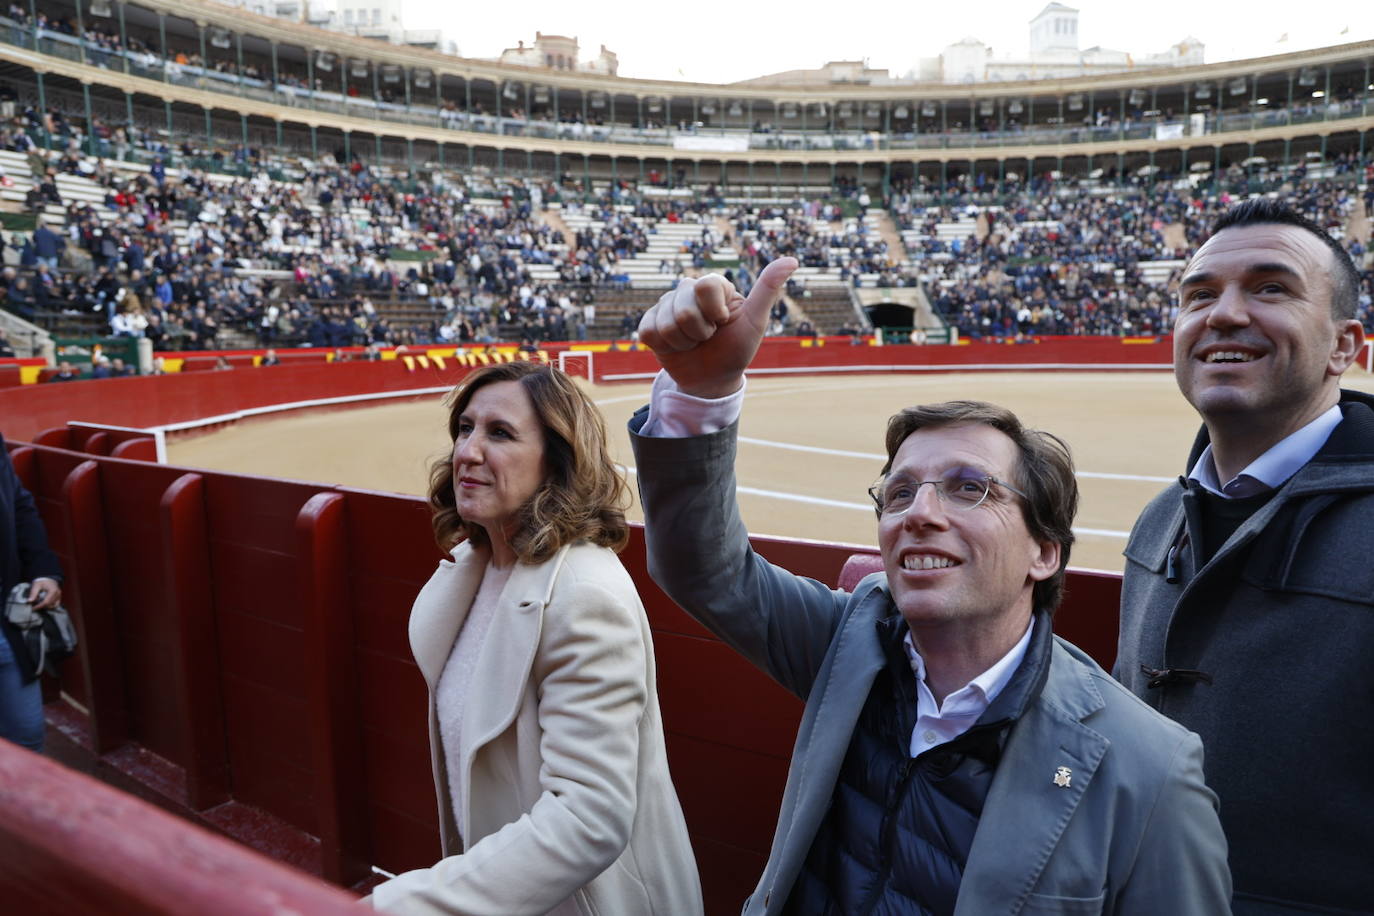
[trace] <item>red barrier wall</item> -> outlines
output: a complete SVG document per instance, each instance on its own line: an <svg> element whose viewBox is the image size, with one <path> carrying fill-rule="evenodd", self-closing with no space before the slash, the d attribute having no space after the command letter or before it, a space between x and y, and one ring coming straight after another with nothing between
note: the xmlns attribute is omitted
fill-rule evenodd
<svg viewBox="0 0 1374 916"><path fill-rule="evenodd" d="M68 574L66 597L83 638L80 660L66 663L62 688L91 712L78 726L94 752L96 768L119 770L128 781L151 773L161 800L250 842L265 820L270 834L320 837L313 849L292 839L272 851L349 885L365 878L372 861L397 871L437 856L433 795L428 787L424 689L410 662L404 631L410 602L437 562L423 500L205 472L40 447L24 450L23 467ZM337 496L340 508L320 518L302 511L323 491ZM336 706L341 683L357 693L345 716ZM319 790L326 777L350 791L326 798ZM257 811L255 818L216 808L230 801ZM330 751L336 741L364 752L341 756ZM119 753L132 745L146 758L131 762ZM353 817L378 829L339 828ZM336 736L321 744L320 731L332 724ZM358 635L341 644L340 631Z"/></svg>
<svg viewBox="0 0 1374 916"><path fill-rule="evenodd" d="M134 427L149 427L232 413L249 408L314 399L452 385L467 370L450 362L444 372L432 366L409 371L401 361L287 365L277 367L84 381L0 389L0 411L7 439L29 440L45 429L63 426L70 420Z"/></svg>
<svg viewBox="0 0 1374 916"><path fill-rule="evenodd" d="M1172 340L1091 337L1047 338L1024 344L978 342L952 346L885 345L880 347L851 343L850 338L828 338L820 346L796 339L767 339L750 366L749 374L840 372L986 371L1139 369L1155 371L1172 367ZM659 366L650 350L614 351L594 354L594 370L597 381L619 381L651 378Z"/></svg>
<svg viewBox="0 0 1374 916"><path fill-rule="evenodd" d="M10 358L0 359L0 388L20 386L22 382L21 366L45 366L45 361L40 358Z"/></svg>
<svg viewBox="0 0 1374 916"><path fill-rule="evenodd" d="M105 455L156 461L156 440L150 433L134 429L104 428L98 425L71 422L67 424L67 436L61 441L47 441L59 438L55 430L45 437L46 443L98 455Z"/></svg>

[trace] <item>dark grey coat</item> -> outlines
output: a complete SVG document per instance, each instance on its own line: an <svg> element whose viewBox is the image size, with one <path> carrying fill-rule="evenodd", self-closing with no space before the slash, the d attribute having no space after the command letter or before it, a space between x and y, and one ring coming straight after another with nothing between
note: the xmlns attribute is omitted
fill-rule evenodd
<svg viewBox="0 0 1374 916"><path fill-rule="evenodd" d="M22 582L45 577L62 582L62 570L57 558L49 548L45 528L33 498L20 481L9 456L4 438L0 435L0 603L14 586ZM0 618L0 635L9 640L16 658L23 658L22 636L17 628Z"/></svg>
<svg viewBox="0 0 1374 916"><path fill-rule="evenodd" d="M1374 397L1343 391L1341 403L1344 418L1321 450L1227 540L1208 563L1200 565L1196 485L1175 484L1157 496L1140 515L1126 548L1117 677L1148 703L1204 738L1206 781L1218 794L1230 847L1237 913L1369 911L1374 907ZM1152 679L1141 667L1204 672L1210 683L1190 675ZM1208 440L1203 429L1188 463L1191 469ZM1168 582L1171 548L1177 582Z"/></svg>

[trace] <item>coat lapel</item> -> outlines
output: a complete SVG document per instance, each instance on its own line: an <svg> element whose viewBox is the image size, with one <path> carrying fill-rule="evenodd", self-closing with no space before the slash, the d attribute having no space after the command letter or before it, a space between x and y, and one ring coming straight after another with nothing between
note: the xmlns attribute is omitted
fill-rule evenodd
<svg viewBox="0 0 1374 916"><path fill-rule="evenodd" d="M469 703L465 709L461 738L465 771L474 753L508 727L519 711L539 642L545 608L548 603L554 581L568 549L564 548L547 561L539 565L516 564L501 594L493 621L484 641L472 675L471 689L483 692L478 702Z"/></svg>
<svg viewBox="0 0 1374 916"><path fill-rule="evenodd" d="M488 551L464 541L451 550L452 560L443 560L415 600L409 624L409 630L412 652L429 688L433 692L481 582L489 557Z"/></svg>
<svg viewBox="0 0 1374 916"><path fill-rule="evenodd" d="M1018 912L1038 881L1061 836L1105 756L1110 742L1081 721L1105 704L1091 676L1056 643L1050 673L1040 697L1013 728L989 792L961 883L956 916L968 916Z"/></svg>
<svg viewBox="0 0 1374 916"><path fill-rule="evenodd" d="M459 769L465 784L471 787L473 762L480 750L498 737L515 721L529 695L529 677L539 645L544 611L550 600L553 584L569 548L565 546L549 560L537 565L517 563L500 596L494 617L476 661L469 688L474 694L465 706L460 738L462 753ZM471 795L468 804L458 815L458 827L462 836L471 836Z"/></svg>
<svg viewBox="0 0 1374 916"><path fill-rule="evenodd" d="M527 681L540 638L544 608L549 602L556 575L569 548L565 547L549 560L537 565L517 564L503 590L472 675L469 690L481 695L465 707L460 739L463 758L458 765L466 784L471 786L471 767L476 753L508 727L516 717L525 698ZM489 552L463 541L452 550L452 560L444 560L417 596L411 615L409 633L413 653L431 696L431 735L435 755L435 779L440 785L447 783L440 756L434 701L435 689L479 589L489 561ZM453 811L459 836L468 836L469 811ZM451 800L441 802L440 808L451 810Z"/></svg>

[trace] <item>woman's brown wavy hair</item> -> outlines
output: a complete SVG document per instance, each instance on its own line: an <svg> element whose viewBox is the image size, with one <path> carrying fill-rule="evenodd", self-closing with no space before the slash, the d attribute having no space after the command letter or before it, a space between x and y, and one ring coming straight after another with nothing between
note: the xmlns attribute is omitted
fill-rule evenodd
<svg viewBox="0 0 1374 916"><path fill-rule="evenodd" d="M529 396L544 431L547 480L520 511L519 531L512 537L512 546L521 562L538 563L548 559L564 545L584 539L618 552L628 543L629 529L625 517L627 490L622 476L610 458L604 422L598 409L567 375L550 366L523 361L493 365L470 373L446 399L449 410L448 429L451 443L457 439L459 420L476 392L487 385L509 381L518 382ZM466 522L456 510L451 451L431 465L429 494L434 535L440 548L447 551L465 537L475 545L487 545L488 538L484 527Z"/></svg>

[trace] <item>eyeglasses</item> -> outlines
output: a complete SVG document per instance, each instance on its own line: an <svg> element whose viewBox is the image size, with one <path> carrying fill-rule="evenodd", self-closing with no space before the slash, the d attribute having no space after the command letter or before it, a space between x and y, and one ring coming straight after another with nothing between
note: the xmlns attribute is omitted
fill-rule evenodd
<svg viewBox="0 0 1374 916"><path fill-rule="evenodd" d="M972 468L953 468L937 480L915 481L900 479L877 482L867 490L875 504L877 516L899 515L907 511L914 502L921 486L931 484L940 501L957 509L970 510L982 505L988 498L994 483L1025 499L1030 499L1024 492L996 477Z"/></svg>

